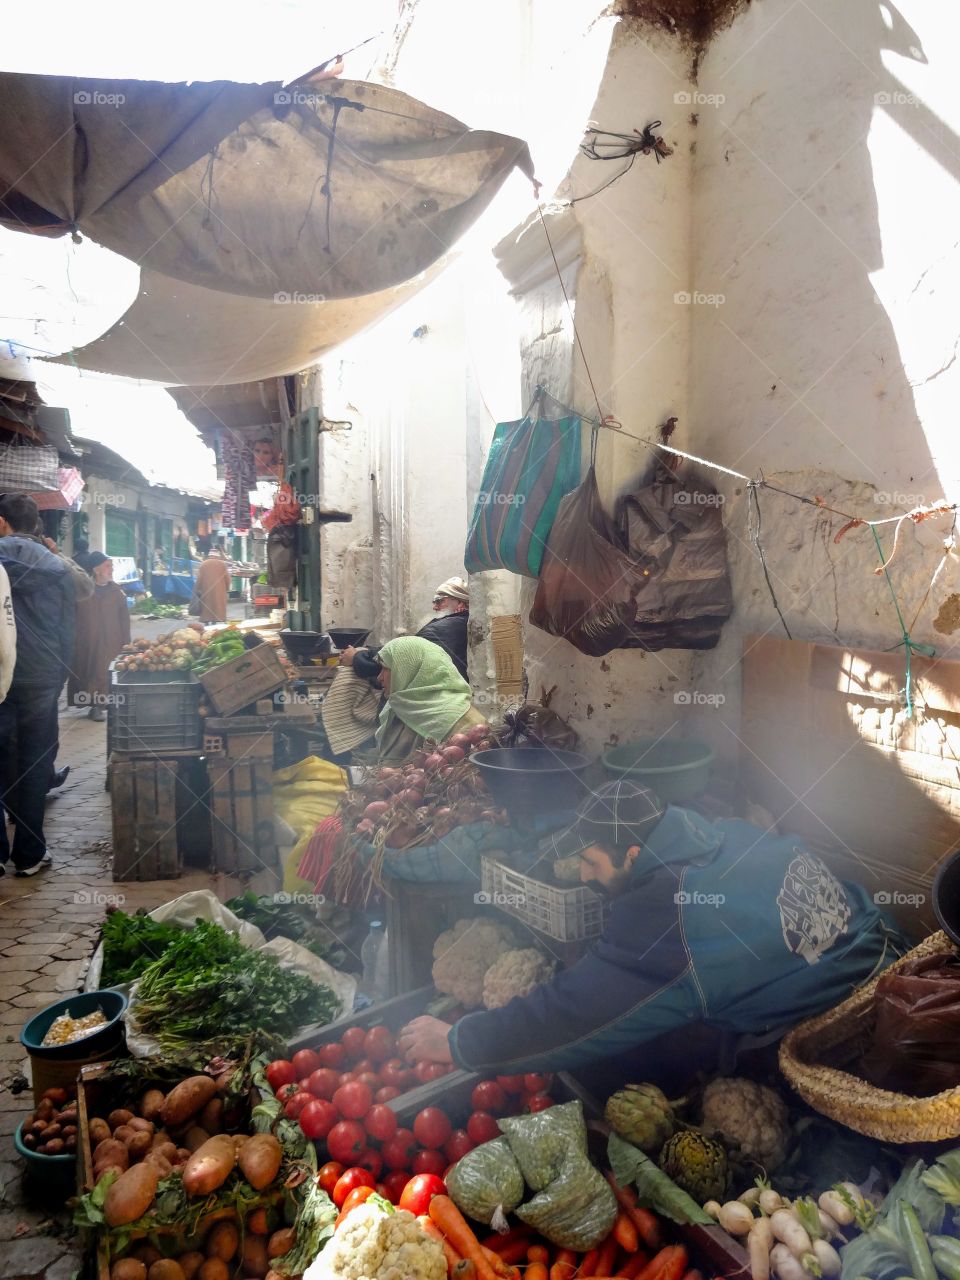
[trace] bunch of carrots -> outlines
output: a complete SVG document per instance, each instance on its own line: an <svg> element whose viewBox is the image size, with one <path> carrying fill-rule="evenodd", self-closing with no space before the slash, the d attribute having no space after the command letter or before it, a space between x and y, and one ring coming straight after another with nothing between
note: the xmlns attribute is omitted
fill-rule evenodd
<svg viewBox="0 0 960 1280"><path fill-rule="evenodd" d="M620 1188L610 1174L606 1175L621 1205L614 1227L600 1245L584 1254L549 1246L523 1225L479 1239L451 1198L441 1195L432 1198L427 1214L417 1219L425 1232L440 1243L445 1253L449 1280L704 1280L700 1271L690 1268L687 1250L683 1244L664 1244L658 1220L653 1213L637 1204L634 1192Z"/></svg>

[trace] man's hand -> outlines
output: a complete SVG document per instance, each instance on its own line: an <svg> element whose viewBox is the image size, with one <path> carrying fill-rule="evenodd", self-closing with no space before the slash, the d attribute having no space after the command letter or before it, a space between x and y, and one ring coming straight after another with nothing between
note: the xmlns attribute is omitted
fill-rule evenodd
<svg viewBox="0 0 960 1280"><path fill-rule="evenodd" d="M44 536L41 540L44 546L53 553L59 553L59 549L56 543L52 538Z"/></svg>
<svg viewBox="0 0 960 1280"><path fill-rule="evenodd" d="M340 652L339 665L347 666L352 668L354 656L358 651L356 646L349 646Z"/></svg>
<svg viewBox="0 0 960 1280"><path fill-rule="evenodd" d="M401 1029L398 1039L400 1050L410 1062L428 1061L447 1064L453 1061L448 1039L449 1025L439 1019L424 1015L416 1018Z"/></svg>

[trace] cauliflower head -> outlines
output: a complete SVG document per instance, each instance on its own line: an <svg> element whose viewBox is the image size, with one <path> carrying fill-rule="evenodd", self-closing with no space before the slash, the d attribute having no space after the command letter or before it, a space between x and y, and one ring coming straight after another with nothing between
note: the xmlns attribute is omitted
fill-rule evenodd
<svg viewBox="0 0 960 1280"><path fill-rule="evenodd" d="M701 1127L709 1133L719 1133L728 1143L738 1145L742 1154L762 1165L768 1173L776 1169L784 1159L790 1135L786 1106L780 1096L770 1088L742 1078L719 1078L709 1084L703 1094L703 1114Z"/></svg>
<svg viewBox="0 0 960 1280"><path fill-rule="evenodd" d="M487 971L483 981L483 1005L488 1010L505 1006L513 997L526 995L536 987L549 981L553 973L553 964L538 951L532 948L505 951Z"/></svg>
<svg viewBox="0 0 960 1280"><path fill-rule="evenodd" d="M478 917L469 917L457 921L453 928L439 935L433 949L432 979L438 991L454 996L460 1003L469 1008L479 1007L483 1002L485 974L500 957L517 946L517 938L507 924Z"/></svg>
<svg viewBox="0 0 960 1280"><path fill-rule="evenodd" d="M442 1246L423 1232L413 1214L401 1209L388 1214L375 1205L364 1204L355 1209L344 1221L331 1240L305 1274L304 1280L446 1280L447 1268Z"/></svg>

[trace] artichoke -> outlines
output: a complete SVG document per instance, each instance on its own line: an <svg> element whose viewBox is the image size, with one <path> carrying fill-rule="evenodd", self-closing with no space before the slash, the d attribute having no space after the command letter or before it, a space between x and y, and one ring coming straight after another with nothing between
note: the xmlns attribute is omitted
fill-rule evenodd
<svg viewBox="0 0 960 1280"><path fill-rule="evenodd" d="M742 1156L763 1166L768 1174L773 1171L783 1162L790 1136L786 1106L780 1096L771 1089L743 1078L719 1078L710 1083L704 1092L702 1126L707 1132L719 1134L731 1147L737 1147Z"/></svg>
<svg viewBox="0 0 960 1280"><path fill-rule="evenodd" d="M725 1197L728 1169L727 1152L720 1142L697 1130L689 1129L675 1134L667 1141L660 1152L659 1165L663 1172L700 1204L710 1200L724 1201Z"/></svg>
<svg viewBox="0 0 960 1280"><path fill-rule="evenodd" d="M630 1084L611 1095L606 1104L605 1111L605 1120L619 1136L632 1143L648 1154L657 1154L674 1131L675 1125L672 1105L661 1090L653 1084L645 1083L640 1085Z"/></svg>

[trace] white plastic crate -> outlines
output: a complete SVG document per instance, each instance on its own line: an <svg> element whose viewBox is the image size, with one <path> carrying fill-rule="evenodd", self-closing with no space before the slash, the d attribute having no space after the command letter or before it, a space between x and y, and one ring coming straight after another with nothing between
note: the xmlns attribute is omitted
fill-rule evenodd
<svg viewBox="0 0 960 1280"><path fill-rule="evenodd" d="M482 872L482 890L488 902L552 939L564 942L597 937L603 929L605 903L601 897L586 887L560 888L515 871L492 857L481 858Z"/></svg>

